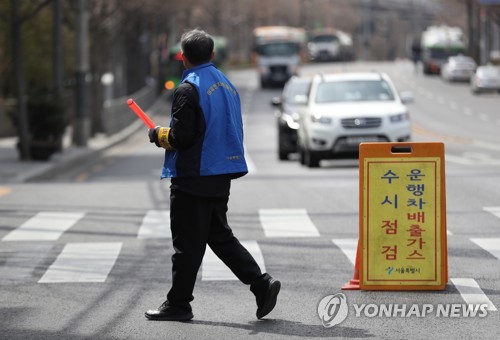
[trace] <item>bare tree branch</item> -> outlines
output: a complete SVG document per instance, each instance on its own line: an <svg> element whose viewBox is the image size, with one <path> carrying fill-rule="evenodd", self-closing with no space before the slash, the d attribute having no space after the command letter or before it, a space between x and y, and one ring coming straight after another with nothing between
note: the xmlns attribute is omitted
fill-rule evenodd
<svg viewBox="0 0 500 340"><path fill-rule="evenodd" d="M53 0L46 0L38 4L38 6L31 12L22 17L19 18L20 23L21 22L25 21L34 16L44 7L49 4Z"/></svg>

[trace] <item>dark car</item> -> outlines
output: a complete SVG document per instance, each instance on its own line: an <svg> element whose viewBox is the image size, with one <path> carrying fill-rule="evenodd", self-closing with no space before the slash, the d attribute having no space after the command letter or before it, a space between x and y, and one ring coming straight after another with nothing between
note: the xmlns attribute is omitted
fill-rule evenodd
<svg viewBox="0 0 500 340"><path fill-rule="evenodd" d="M278 129L278 154L280 160L287 160L290 153L297 152L297 131L299 127L298 121L299 117L299 110L306 105L311 82L310 78L296 76L291 78L285 85L281 96L273 98L272 105L277 107L278 111L276 112Z"/></svg>

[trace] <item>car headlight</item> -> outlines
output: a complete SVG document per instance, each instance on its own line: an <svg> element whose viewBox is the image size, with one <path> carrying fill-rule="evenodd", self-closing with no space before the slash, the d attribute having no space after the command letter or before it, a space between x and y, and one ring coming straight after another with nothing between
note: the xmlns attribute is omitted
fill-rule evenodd
<svg viewBox="0 0 500 340"><path fill-rule="evenodd" d="M293 116L287 114L283 114L281 118L285 121L286 125L291 129L296 130L300 127L299 123L295 120Z"/></svg>
<svg viewBox="0 0 500 340"><path fill-rule="evenodd" d="M399 114L393 115L390 116L390 122L392 123L396 123L404 121L409 120L409 114L408 112L404 112Z"/></svg>
<svg viewBox="0 0 500 340"><path fill-rule="evenodd" d="M332 123L332 119L329 117L325 117L317 114L313 114L312 116L311 114L311 121L314 123L326 124L330 124Z"/></svg>

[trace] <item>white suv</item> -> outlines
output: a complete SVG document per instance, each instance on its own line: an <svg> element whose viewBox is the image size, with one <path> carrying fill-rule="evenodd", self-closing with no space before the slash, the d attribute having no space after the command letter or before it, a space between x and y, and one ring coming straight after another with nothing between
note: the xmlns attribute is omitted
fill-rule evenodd
<svg viewBox="0 0 500 340"><path fill-rule="evenodd" d="M312 82L307 106L300 112L300 127L298 133L298 146L301 163L311 167L318 167L321 159L339 158L358 155L359 144L363 142L400 142L409 141L411 137L411 127L408 110L404 104L412 100L411 92L400 97L389 77L384 73L366 72L364 73L344 73L324 75L316 75Z"/></svg>

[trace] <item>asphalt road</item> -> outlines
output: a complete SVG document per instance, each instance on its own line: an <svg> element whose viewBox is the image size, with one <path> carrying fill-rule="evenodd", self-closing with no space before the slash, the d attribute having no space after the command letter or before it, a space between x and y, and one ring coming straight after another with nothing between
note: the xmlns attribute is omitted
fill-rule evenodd
<svg viewBox="0 0 500 340"><path fill-rule="evenodd" d="M275 310L262 321L255 318L255 300L249 290L221 267L208 252L198 276L193 304L194 320L186 323L152 322L143 318L144 311L162 304L169 287L172 247L168 231L169 181L159 181L163 153L148 142L145 133L139 133L97 159L42 182L10 185L11 192L0 197L0 339L27 339L229 339L342 338L427 339L460 338L498 339L500 298L500 123L499 94L471 95L467 84L448 84L437 78L415 74L411 64L403 61L391 63L316 64L305 66L304 73L370 70L386 71L400 90L411 90L416 100L409 108L413 123L413 140L418 141L440 141L445 143L449 270L450 280L445 291L423 292L344 291L350 311L345 321L331 328L323 327L317 312L318 303L326 296L341 292L340 288L353 274L352 253L358 238L358 168L356 160L326 161L317 169L304 168L296 160L278 161L276 123L270 99L280 93L279 89L259 90L255 70L242 70L229 73L241 94L245 126L245 142L251 174L233 182L228 217L235 234L251 251L269 273L283 283ZM434 312L424 316L371 317L370 313L357 316L355 306L366 304L433 305L466 304L472 302L488 303L487 317L437 317ZM291 227L284 231L278 227L280 223ZM166 125L166 111L162 116Z"/></svg>

